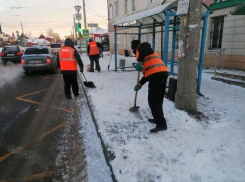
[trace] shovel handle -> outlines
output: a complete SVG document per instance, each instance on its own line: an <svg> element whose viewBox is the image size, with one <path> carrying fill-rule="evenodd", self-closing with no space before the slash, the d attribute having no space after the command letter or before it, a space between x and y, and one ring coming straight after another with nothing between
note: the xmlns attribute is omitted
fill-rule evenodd
<svg viewBox="0 0 245 182"><path fill-rule="evenodd" d="M136 107L137 98L138 92L137 90L135 93L135 95L134 106ZM138 72L137 79L137 85L139 83L140 73L141 72Z"/></svg>
<svg viewBox="0 0 245 182"><path fill-rule="evenodd" d="M86 78L84 73L82 73L84 78L85 78L86 82L88 82L87 79L88 78Z"/></svg>

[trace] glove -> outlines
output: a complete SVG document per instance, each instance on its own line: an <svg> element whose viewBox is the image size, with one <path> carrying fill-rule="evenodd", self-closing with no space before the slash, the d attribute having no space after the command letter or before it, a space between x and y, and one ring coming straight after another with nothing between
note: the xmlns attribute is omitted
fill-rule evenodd
<svg viewBox="0 0 245 182"><path fill-rule="evenodd" d="M82 74L84 69L82 67L81 69L80 67L80 71Z"/></svg>
<svg viewBox="0 0 245 182"><path fill-rule="evenodd" d="M136 91L136 92L140 90L142 87L140 83L139 83L134 87L134 91Z"/></svg>
<svg viewBox="0 0 245 182"><path fill-rule="evenodd" d="M142 63L136 63L136 70L140 72L144 69L144 67Z"/></svg>

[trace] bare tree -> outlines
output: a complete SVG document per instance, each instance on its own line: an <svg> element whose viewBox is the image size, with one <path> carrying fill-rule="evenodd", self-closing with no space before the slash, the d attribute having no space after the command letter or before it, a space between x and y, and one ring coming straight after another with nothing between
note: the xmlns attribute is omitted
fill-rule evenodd
<svg viewBox="0 0 245 182"><path fill-rule="evenodd" d="M197 71L197 67L199 62L200 42L201 14L202 16L202 0L190 0L190 4L187 16L182 16L181 19L180 41L179 56L178 79L177 91L176 96L176 108L192 113L196 113L197 111Z"/></svg>
<svg viewBox="0 0 245 182"><path fill-rule="evenodd" d="M59 34L58 33L54 33L53 35L55 39L57 42L61 42L61 39Z"/></svg>
<svg viewBox="0 0 245 182"><path fill-rule="evenodd" d="M28 38L32 37L32 32L28 31L26 34L26 35Z"/></svg>
<svg viewBox="0 0 245 182"><path fill-rule="evenodd" d="M53 36L54 34L53 30L50 28L46 31L46 35L49 36Z"/></svg>

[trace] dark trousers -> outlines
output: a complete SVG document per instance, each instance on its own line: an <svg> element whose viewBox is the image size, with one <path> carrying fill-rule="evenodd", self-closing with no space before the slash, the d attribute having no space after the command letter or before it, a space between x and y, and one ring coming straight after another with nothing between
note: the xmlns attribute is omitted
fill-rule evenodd
<svg viewBox="0 0 245 182"><path fill-rule="evenodd" d="M96 70L99 71L101 70L99 62L99 57L95 56L90 56L90 62L91 66L90 71L94 71L94 61L96 65Z"/></svg>
<svg viewBox="0 0 245 182"><path fill-rule="evenodd" d="M155 77L150 79L149 84L148 97L148 101L154 120L155 120L158 127L165 127L167 126L166 121L164 117L163 108L163 103L165 91L167 81L167 77L163 76L158 76L160 77Z"/></svg>
<svg viewBox="0 0 245 182"><path fill-rule="evenodd" d="M63 74L63 79L65 84L64 88L65 92L65 95L70 96L71 96L71 85L72 87L72 88L74 95L78 95L79 93L79 88L77 80L77 73L72 73L74 74Z"/></svg>

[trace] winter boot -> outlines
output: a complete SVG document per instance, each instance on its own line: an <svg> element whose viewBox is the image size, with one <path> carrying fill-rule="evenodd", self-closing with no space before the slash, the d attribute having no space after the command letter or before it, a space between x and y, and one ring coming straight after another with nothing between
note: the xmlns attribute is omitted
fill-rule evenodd
<svg viewBox="0 0 245 182"><path fill-rule="evenodd" d="M157 126L149 131L152 133L158 133L156 132L167 130L167 126L165 127L161 127Z"/></svg>
<svg viewBox="0 0 245 182"><path fill-rule="evenodd" d="M156 124L156 121L153 119L148 119L149 122L153 124Z"/></svg>
<svg viewBox="0 0 245 182"><path fill-rule="evenodd" d="M73 99L72 98L71 96L67 95L64 96L69 100Z"/></svg>

